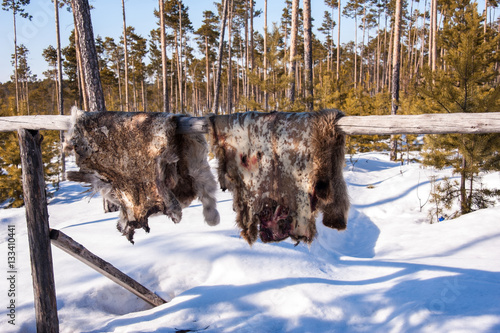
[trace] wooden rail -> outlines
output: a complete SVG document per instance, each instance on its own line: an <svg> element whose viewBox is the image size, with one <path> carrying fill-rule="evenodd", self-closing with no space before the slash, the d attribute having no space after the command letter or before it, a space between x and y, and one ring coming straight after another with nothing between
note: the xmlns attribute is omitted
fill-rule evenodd
<svg viewBox="0 0 500 333"><path fill-rule="evenodd" d="M489 113L461 113L439 114L405 115L355 116L345 116L339 120L339 126L347 135L381 135L404 134L436 134L459 133L471 134L492 133L500 133L500 112L491 112ZM70 116L49 115L34 116L0 117L0 131L14 131L20 129L45 130L68 130L71 125ZM177 134L195 133L207 133L209 128L205 117L181 117L178 122Z"/></svg>

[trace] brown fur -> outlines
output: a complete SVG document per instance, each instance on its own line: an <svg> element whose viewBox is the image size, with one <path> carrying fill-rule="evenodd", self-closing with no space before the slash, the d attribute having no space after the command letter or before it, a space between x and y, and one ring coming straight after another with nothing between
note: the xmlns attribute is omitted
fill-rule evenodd
<svg viewBox="0 0 500 333"><path fill-rule="evenodd" d="M75 151L77 164L80 168L79 172L68 173L68 179L90 183L95 191L99 191L110 201L120 206L120 216L117 227L132 243L135 229L142 228L149 232L148 217L157 213L162 213L168 216L176 223L182 219L182 208L188 206L194 198L198 198L202 201L206 223L216 225L219 221L215 198L216 184L206 159L208 148L203 135L175 135L176 116L160 113L125 113L117 112L85 113L74 109L74 123L66 142L67 148Z"/></svg>
<svg viewBox="0 0 500 333"><path fill-rule="evenodd" d="M218 172L219 182L223 190L228 189L233 192L237 224L241 229L241 235L251 244L259 237L264 241L279 241L289 236L295 240L310 243L316 234L315 218L318 211L323 211L323 222L326 226L342 230L346 228L349 203L346 185L343 176L345 135L336 127L336 121L344 115L339 110L327 110L315 113L264 113L250 112L210 118L212 133L213 149L219 163Z"/></svg>

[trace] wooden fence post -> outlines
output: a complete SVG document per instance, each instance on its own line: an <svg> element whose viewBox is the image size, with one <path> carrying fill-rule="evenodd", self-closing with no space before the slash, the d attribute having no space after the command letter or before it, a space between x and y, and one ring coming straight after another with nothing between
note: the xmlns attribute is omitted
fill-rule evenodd
<svg viewBox="0 0 500 333"><path fill-rule="evenodd" d="M29 242L36 318L36 331L46 333L53 332L59 332L59 328L53 268L51 246L49 235L49 225L41 147L42 137L38 131L21 129L18 131L21 156L23 189Z"/></svg>

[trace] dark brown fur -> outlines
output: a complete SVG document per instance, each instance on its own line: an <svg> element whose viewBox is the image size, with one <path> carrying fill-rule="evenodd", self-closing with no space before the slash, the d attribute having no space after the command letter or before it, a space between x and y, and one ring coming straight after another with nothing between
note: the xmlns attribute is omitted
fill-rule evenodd
<svg viewBox="0 0 500 333"><path fill-rule="evenodd" d="M162 213L168 216L176 223L182 219L182 208L187 206L197 197L203 202L205 219L210 226L220 222L215 199L216 183L211 173L206 157L208 150L206 142L202 135L175 135L176 116L159 113L123 113L117 112L85 113L74 109L74 124L67 141L67 148L75 151L77 164L80 168L79 172L68 173L68 179L91 183L95 191L99 191L110 201L120 206L120 216L117 227L132 242L135 229L142 228L149 232L148 217L157 213Z"/></svg>

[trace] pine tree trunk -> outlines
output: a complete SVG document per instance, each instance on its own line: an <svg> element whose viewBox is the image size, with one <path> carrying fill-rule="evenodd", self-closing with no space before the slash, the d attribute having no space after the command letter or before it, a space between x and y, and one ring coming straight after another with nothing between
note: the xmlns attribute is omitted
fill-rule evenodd
<svg viewBox="0 0 500 333"><path fill-rule="evenodd" d="M380 14L378 17L378 27L377 40L376 69L376 86L375 93L379 93L380 89L380 63L381 47L380 42L381 44L380 37L380 30L381 32L380 25Z"/></svg>
<svg viewBox="0 0 500 333"><path fill-rule="evenodd" d="M291 80L288 95L289 100L292 104L295 102L296 88L296 62L297 46L298 24L299 0L293 0L292 5L292 24L291 31L290 54L290 68L289 75Z"/></svg>
<svg viewBox="0 0 500 333"><path fill-rule="evenodd" d="M430 66L432 71L436 71L437 51L437 0L431 0L431 24L430 35L431 33L430 40Z"/></svg>
<svg viewBox="0 0 500 333"><path fill-rule="evenodd" d="M251 73L254 74L255 67L254 50L254 26L253 28L254 21L254 1L250 0L250 26L249 30L250 34L250 47ZM255 100L256 95L255 86L251 84L251 93L254 100Z"/></svg>
<svg viewBox="0 0 500 333"><path fill-rule="evenodd" d="M357 86L357 46L358 48L357 39L357 33L358 29L357 20L357 10L356 8L355 17L355 24L354 31L355 35L354 52L353 51L354 57L354 87L356 90Z"/></svg>
<svg viewBox="0 0 500 333"><path fill-rule="evenodd" d="M248 111L248 102L250 94L249 91L249 82L248 78L249 68L249 57L250 52L249 48L249 27L248 29L249 21L249 14L248 16L249 8L249 2L253 0L246 0L245 5L245 66L244 87L245 107L245 111Z"/></svg>
<svg viewBox="0 0 500 333"><path fill-rule="evenodd" d="M228 113L231 113L233 105L232 104L233 93L232 82L232 32L233 10L233 0L230 0L229 8L228 31L228 78L227 105Z"/></svg>
<svg viewBox="0 0 500 333"><path fill-rule="evenodd" d="M333 55L334 41L333 43L334 37L333 39L334 33L334 29L335 23L333 19L334 11L333 7L332 6L331 15L332 18L331 23L331 28L330 26L331 32L331 36L329 50L329 54L330 60L328 63L328 72L333 71L333 65L334 61L333 59Z"/></svg>
<svg viewBox="0 0 500 333"><path fill-rule="evenodd" d="M176 52L178 52L178 73L179 91L179 95L180 113L184 113L184 108L183 89L182 84L183 80L182 55L182 37L183 39L182 32L182 7L180 1L178 1L179 13L179 45L176 43ZM178 45L179 49L177 49Z"/></svg>
<svg viewBox="0 0 500 333"><path fill-rule="evenodd" d="M117 57L116 64L117 71L118 77L118 83L119 99L120 111L123 111L122 94L121 77L121 73L120 66L118 58Z"/></svg>
<svg viewBox="0 0 500 333"><path fill-rule="evenodd" d="M19 100L19 93L18 64L17 39L16 18L16 10L17 9L13 8L13 16L14 38L14 44L15 48L14 53L14 58L15 66L14 73L15 87L16 93L15 91L16 103L16 115L20 115Z"/></svg>
<svg viewBox="0 0 500 333"><path fill-rule="evenodd" d="M136 59L132 58L132 86L133 104L133 109L132 111L136 112L138 111L137 100L137 96L136 77L136 73L135 60Z"/></svg>
<svg viewBox="0 0 500 333"><path fill-rule="evenodd" d="M146 112L147 110L147 95L145 90L145 86L144 79L142 79L141 82L141 90L143 111Z"/></svg>
<svg viewBox="0 0 500 333"><path fill-rule="evenodd" d="M77 78L79 105L80 108L83 108L83 110L88 110L88 106L86 93L84 80L83 77L83 71L81 54L80 50L78 32L75 28L75 49L77 64ZM75 21L75 27L76 25L76 19Z"/></svg>
<svg viewBox="0 0 500 333"><path fill-rule="evenodd" d="M402 4L401 5L402 0L396 0L396 5L394 25L394 36L393 59L392 84L392 96L391 111L391 115L396 115L398 110L399 102L399 92L400 70L400 30L401 28ZM397 141L394 135L391 139L391 160L397 160Z"/></svg>
<svg viewBox="0 0 500 333"><path fill-rule="evenodd" d="M384 61L383 66L382 79L381 88L384 89L386 85L386 74L388 70L388 53L387 48L388 50L387 43L387 15L385 18L385 23L383 49L383 53Z"/></svg>
<svg viewBox="0 0 500 333"><path fill-rule="evenodd" d="M170 112L169 105L168 91L167 72L166 46L165 35L164 7L164 3L163 0L159 0L160 18L160 32L161 46L162 68L162 100L163 106L162 110L166 113Z"/></svg>
<svg viewBox="0 0 500 333"><path fill-rule="evenodd" d="M211 96L210 91L210 76L209 57L208 38L208 36L205 36L205 55L206 61L205 65L206 75L206 111L210 110L210 100Z"/></svg>
<svg viewBox="0 0 500 333"><path fill-rule="evenodd" d="M460 175L461 173L460 187L461 207L461 213L464 214L470 212L470 208L467 201L466 179L467 175L466 170L467 164L465 156L462 156L462 163L461 170Z"/></svg>
<svg viewBox="0 0 500 333"><path fill-rule="evenodd" d="M30 115L30 111L29 98L29 77L30 76L26 75L26 79L25 83L26 89L26 102L27 114Z"/></svg>
<svg viewBox="0 0 500 333"><path fill-rule="evenodd" d="M63 98L63 90L62 67L61 46L60 39L59 8L59 4L58 0L54 0L55 14L56 38L57 48L56 46L57 58L57 93L58 111L60 115L64 115ZM64 138L64 131L60 131L60 151L61 167L62 179L64 182L66 173L65 160L65 153L63 148Z"/></svg>
<svg viewBox="0 0 500 333"><path fill-rule="evenodd" d="M487 0L485 0L484 18L484 23L483 27L484 33L484 40L486 41L487 26L488 22L488 9L489 1Z"/></svg>
<svg viewBox="0 0 500 333"><path fill-rule="evenodd" d="M180 64L179 48L178 37L178 33L176 29L174 38L175 42L175 57L176 61L177 81L177 87L176 94L177 98L176 99L176 103L179 103L180 107L176 107L176 109L173 113L177 113L181 112L182 104L182 82Z"/></svg>
<svg viewBox="0 0 500 333"><path fill-rule="evenodd" d="M90 8L87 0L73 0L74 15L77 25L76 27L79 33L79 41L82 58L82 64L85 83L87 90L89 105L88 111L106 111L105 102L103 91L101 84L98 61L95 45L91 19L90 14Z"/></svg>
<svg viewBox="0 0 500 333"><path fill-rule="evenodd" d="M265 0L264 13L264 86L265 100L264 102L265 106L264 108L267 113L269 110L269 96L268 92L267 75L268 66L267 61L267 38L268 34L267 19L267 0Z"/></svg>
<svg viewBox="0 0 500 333"><path fill-rule="evenodd" d="M337 81L339 81L340 67L340 50L341 46L340 42L340 38L341 18L341 2L342 1L338 0L338 24L337 43L337 58L336 77Z"/></svg>
<svg viewBox="0 0 500 333"><path fill-rule="evenodd" d="M176 105L177 101L177 99L175 95L174 97L174 92L177 90L174 90L174 71L173 69L174 57L173 50L171 54L170 70L171 74L170 79L170 90L172 94L172 105L168 107L171 109L173 108L172 112L175 113L177 109ZM175 105L174 103L175 100Z"/></svg>
<svg viewBox="0 0 500 333"><path fill-rule="evenodd" d="M219 103L219 99L221 80L222 63L224 35L225 31L228 11L228 0L224 0L223 12L223 16L221 20L221 28L219 45L218 60L218 65L216 77L216 83L214 95L214 101L212 110L214 114L218 114Z"/></svg>
<svg viewBox="0 0 500 333"><path fill-rule="evenodd" d="M365 43L366 25L366 3L363 8L363 31L362 42L362 46L360 54L360 68L359 81L362 86L363 86L363 67Z"/></svg>
<svg viewBox="0 0 500 333"><path fill-rule="evenodd" d="M390 91L392 91L392 73L393 57L394 37L394 27L391 23L391 27L389 39L389 43L387 47L387 58L388 56L387 65L386 76L385 81L386 79L386 84Z"/></svg>
<svg viewBox="0 0 500 333"><path fill-rule="evenodd" d="M306 111L310 112L313 111L314 106L313 97L313 91L314 87L313 82L312 50L312 37L311 14L311 0L303 0L304 30L304 64L305 68L304 72L305 76L305 82L304 80L306 99Z"/></svg>
<svg viewBox="0 0 500 333"><path fill-rule="evenodd" d="M128 113L130 111L129 102L129 92L128 88L129 82L128 67L128 54L127 39L126 22L125 7L124 0L122 0L122 5L123 27L123 32L124 50L125 74L124 72L125 78L124 77L125 95L125 109Z"/></svg>

